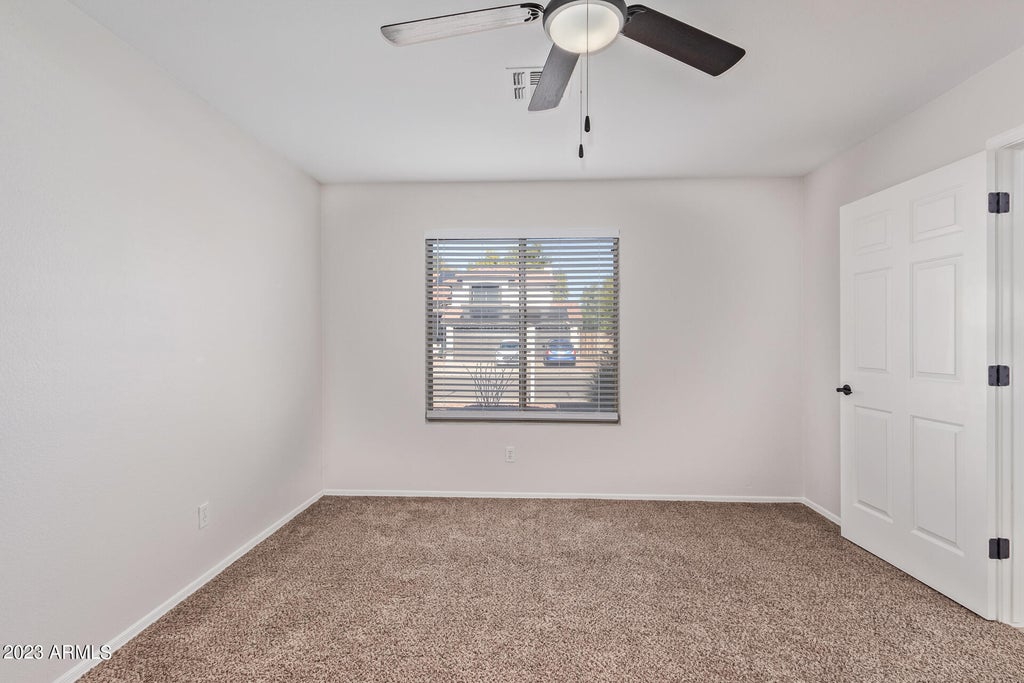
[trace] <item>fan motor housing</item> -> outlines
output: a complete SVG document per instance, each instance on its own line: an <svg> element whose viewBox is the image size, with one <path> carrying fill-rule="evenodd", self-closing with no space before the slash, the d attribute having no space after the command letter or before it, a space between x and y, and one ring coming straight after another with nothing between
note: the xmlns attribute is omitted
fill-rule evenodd
<svg viewBox="0 0 1024 683"><path fill-rule="evenodd" d="M551 40L562 49L579 54L598 52L611 44L624 27L627 15L627 7L624 0L551 0L544 11L543 27Z"/></svg>

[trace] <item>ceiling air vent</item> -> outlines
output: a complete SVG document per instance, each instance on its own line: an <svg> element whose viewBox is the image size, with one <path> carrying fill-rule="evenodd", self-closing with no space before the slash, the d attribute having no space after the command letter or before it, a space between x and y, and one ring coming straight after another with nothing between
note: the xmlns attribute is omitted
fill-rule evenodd
<svg viewBox="0 0 1024 683"><path fill-rule="evenodd" d="M516 67L506 69L506 82L510 88L513 101L527 103L531 100L534 90L539 82L543 67Z"/></svg>

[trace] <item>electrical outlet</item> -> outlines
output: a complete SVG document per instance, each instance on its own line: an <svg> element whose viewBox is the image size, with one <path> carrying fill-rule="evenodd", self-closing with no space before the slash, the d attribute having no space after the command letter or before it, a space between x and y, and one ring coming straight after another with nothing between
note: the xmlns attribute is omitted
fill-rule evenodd
<svg viewBox="0 0 1024 683"><path fill-rule="evenodd" d="M515 447L509 446L505 448L505 461L508 463L515 463L516 459Z"/></svg>
<svg viewBox="0 0 1024 683"><path fill-rule="evenodd" d="M209 512L208 508L209 504L208 502L202 504L198 506L198 523L199 529L203 529L208 525L209 519Z"/></svg>

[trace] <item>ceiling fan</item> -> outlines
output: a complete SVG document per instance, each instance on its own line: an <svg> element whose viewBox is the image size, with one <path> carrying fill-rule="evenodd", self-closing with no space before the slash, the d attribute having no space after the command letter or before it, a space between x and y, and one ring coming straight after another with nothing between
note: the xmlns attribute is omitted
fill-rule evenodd
<svg viewBox="0 0 1024 683"><path fill-rule="evenodd" d="M530 111L548 110L558 106L581 55L592 54L610 45L619 34L643 44L713 76L717 76L734 66L745 54L744 49L643 5L626 5L624 0L550 0L546 7L530 2L440 16L381 26L382 35L392 44L402 46L481 31L532 23L541 20L545 31L553 43L529 106Z"/></svg>

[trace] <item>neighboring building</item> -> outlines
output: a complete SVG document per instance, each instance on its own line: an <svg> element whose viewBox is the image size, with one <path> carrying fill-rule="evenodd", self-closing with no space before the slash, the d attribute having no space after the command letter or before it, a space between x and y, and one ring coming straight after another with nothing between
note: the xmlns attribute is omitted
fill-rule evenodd
<svg viewBox="0 0 1024 683"><path fill-rule="evenodd" d="M530 295L525 302L520 303L521 285L519 269L502 266L477 266L464 271L441 273L434 289L434 302L444 302L435 306L437 312L433 325L432 342L435 354L447 360L481 361L486 359L491 343L495 352L503 339L518 339L520 315L525 315L527 322L526 354L528 359L539 358L550 340L565 339L579 347L582 316L580 304L563 298L564 281L555 270L541 268L527 269L525 276Z"/></svg>

